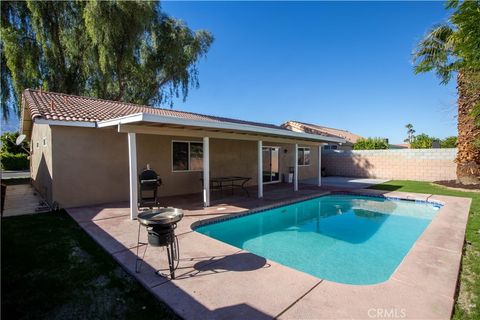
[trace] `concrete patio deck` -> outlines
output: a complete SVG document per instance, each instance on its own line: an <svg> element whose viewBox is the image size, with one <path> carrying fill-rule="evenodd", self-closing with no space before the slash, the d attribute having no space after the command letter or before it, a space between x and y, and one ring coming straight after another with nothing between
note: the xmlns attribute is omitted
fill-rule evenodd
<svg viewBox="0 0 480 320"><path fill-rule="evenodd" d="M236 248L193 231L191 225L200 220L243 212L252 209L327 193L330 189L302 185L296 194L288 186L267 186L264 199L247 198L240 195L223 198L213 197L211 208L202 209L200 195L164 198L164 204L184 208L185 216L176 229L180 245L180 263L174 280L155 275L154 270L167 270L166 253L160 248L148 247L141 272L134 273L138 223L129 219L128 203L123 203L68 209L69 214L124 268L158 298L168 304L177 314L186 319L298 319L302 318L357 319L391 317L417 319L447 319L451 316L462 251L470 199L462 198L370 190L361 190L362 193L379 194L395 197L442 202L444 206L419 239L389 280L376 285L362 286L347 285L320 279ZM146 241L146 234L143 229L141 241ZM146 247L141 246L141 254Z"/></svg>
<svg viewBox="0 0 480 320"><path fill-rule="evenodd" d="M384 183L390 180L388 179L366 178L352 177L332 176L322 177L322 185L326 187L334 188L355 189L362 189L367 188L371 186ZM303 180L302 183L317 185L317 179L312 179Z"/></svg>

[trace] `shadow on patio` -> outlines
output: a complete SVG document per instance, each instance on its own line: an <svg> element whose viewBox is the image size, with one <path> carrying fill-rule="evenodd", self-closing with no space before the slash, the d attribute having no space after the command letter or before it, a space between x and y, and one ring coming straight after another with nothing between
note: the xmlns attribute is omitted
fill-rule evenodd
<svg viewBox="0 0 480 320"><path fill-rule="evenodd" d="M250 209L323 193L329 190L312 186L302 186L298 192L294 193L290 184L280 184L265 187L265 199L249 198L238 192L232 196L213 194L211 207L203 209L200 194L177 197L162 198L162 202L167 206L173 206L183 208L185 215L178 225L176 232L179 241L180 253L180 260L175 280L155 274L157 270L167 273L168 265L166 252L164 248L148 246L140 272L135 274L135 265L137 245L138 222L130 220L128 202L69 209L69 213L91 237L113 256L116 261L159 299L165 302L180 316L187 319L244 319L248 318L263 319L276 317L282 313L306 292L318 284L321 280L306 274L293 270L237 248L192 231L191 225L200 220L246 211ZM142 227L140 242L146 242L146 232ZM140 245L139 250L142 256L145 246Z"/></svg>

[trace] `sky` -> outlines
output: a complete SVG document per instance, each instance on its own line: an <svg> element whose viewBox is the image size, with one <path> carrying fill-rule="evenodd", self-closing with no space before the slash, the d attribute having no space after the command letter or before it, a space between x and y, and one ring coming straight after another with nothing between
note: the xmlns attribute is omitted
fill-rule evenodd
<svg viewBox="0 0 480 320"><path fill-rule="evenodd" d="M448 14L442 2L162 2L163 11L184 21L193 30L204 29L214 34L215 40L206 57L199 62L200 88L190 90L186 103L180 99L174 100L174 109L261 122L280 124L288 120L295 120L348 130L365 137L386 137L392 143L402 143L406 136L405 124L412 123L417 133L425 133L440 138L456 134L456 96L455 81L442 86L433 73L417 75L413 73L412 54L414 47L426 32L435 24L446 21Z"/></svg>
<svg viewBox="0 0 480 320"><path fill-rule="evenodd" d="M417 133L425 133L441 138L456 134L456 96L455 81L444 87L433 74L414 75L413 71L412 54L415 45L433 25L447 20L448 15L443 2L214 2L162 2L163 10L172 16L183 20L194 30L205 29L213 33L215 40L206 57L199 64L200 89L191 91L186 102L175 101L175 109L277 124L290 120L295 120L344 129L366 137L372 136L387 137L391 143L402 143L406 136L405 124L412 123Z"/></svg>

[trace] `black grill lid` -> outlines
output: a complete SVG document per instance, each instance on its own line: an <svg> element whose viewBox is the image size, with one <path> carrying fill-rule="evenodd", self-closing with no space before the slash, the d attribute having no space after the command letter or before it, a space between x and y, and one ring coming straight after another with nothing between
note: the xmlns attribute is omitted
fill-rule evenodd
<svg viewBox="0 0 480 320"><path fill-rule="evenodd" d="M160 225L166 225L175 223L179 221L183 218L183 210L176 208L169 207L167 208L161 208L148 210L141 213L137 216L138 221L142 224L147 226Z"/></svg>

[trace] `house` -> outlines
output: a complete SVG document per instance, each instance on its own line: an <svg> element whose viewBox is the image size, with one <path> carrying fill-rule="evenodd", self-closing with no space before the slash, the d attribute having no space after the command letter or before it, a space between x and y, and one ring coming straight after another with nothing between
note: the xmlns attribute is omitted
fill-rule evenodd
<svg viewBox="0 0 480 320"><path fill-rule="evenodd" d="M209 182L211 177L239 176L250 177L249 186L257 186L257 197L263 197L263 184L278 182L293 169L294 173L292 188L298 191L298 180L317 178L321 184L321 144L346 143L345 139L335 136L292 131L280 126L131 104L122 102L33 90L25 90L22 97L21 131L31 140L31 176L35 187L49 203L65 208L120 201L130 201L130 212L132 219L137 216L138 185L138 173L148 166L158 173L162 180L161 194L165 196L198 193L208 207L210 203L210 184L201 184L201 178Z"/></svg>
<svg viewBox="0 0 480 320"><path fill-rule="evenodd" d="M389 149L408 149L410 148L410 144L408 143L403 143L401 144L389 144Z"/></svg>
<svg viewBox="0 0 480 320"><path fill-rule="evenodd" d="M322 136L333 137L343 139L347 142L344 143L340 142L334 142L326 144L324 147L325 150L334 149L348 150L352 150L354 145L357 140L364 137L352 133L346 130L326 127L307 123L296 121L287 121L281 125L281 127L297 132L301 132L320 135Z"/></svg>

